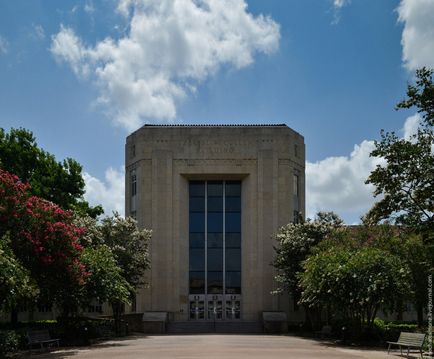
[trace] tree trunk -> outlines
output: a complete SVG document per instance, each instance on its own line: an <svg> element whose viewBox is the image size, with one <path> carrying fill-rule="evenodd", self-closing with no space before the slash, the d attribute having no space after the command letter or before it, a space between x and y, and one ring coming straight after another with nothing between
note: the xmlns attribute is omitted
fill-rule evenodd
<svg viewBox="0 0 434 359"><path fill-rule="evenodd" d="M11 310L11 320L10 318L11 324L15 327L17 325L18 321L18 311L16 306L14 306Z"/></svg>
<svg viewBox="0 0 434 359"><path fill-rule="evenodd" d="M118 337L121 333L121 318L123 311L123 304L119 302L114 302L116 303L112 303L113 317L114 318L115 332Z"/></svg>
<svg viewBox="0 0 434 359"><path fill-rule="evenodd" d="M423 326L423 305L420 303L418 303L416 304L417 308L417 316L418 326L421 327Z"/></svg>
<svg viewBox="0 0 434 359"><path fill-rule="evenodd" d="M397 321L402 321L403 319L403 303L402 299L400 299L397 304Z"/></svg>

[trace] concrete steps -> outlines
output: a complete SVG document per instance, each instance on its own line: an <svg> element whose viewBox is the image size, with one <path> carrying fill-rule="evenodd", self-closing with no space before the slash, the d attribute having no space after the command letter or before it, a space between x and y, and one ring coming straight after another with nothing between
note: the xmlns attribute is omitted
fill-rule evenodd
<svg viewBox="0 0 434 359"><path fill-rule="evenodd" d="M241 334L258 333L263 333L262 323L254 321L218 321L214 322L198 321L185 321L183 322L171 322L166 325L166 332L169 334L185 334L208 333L237 333Z"/></svg>

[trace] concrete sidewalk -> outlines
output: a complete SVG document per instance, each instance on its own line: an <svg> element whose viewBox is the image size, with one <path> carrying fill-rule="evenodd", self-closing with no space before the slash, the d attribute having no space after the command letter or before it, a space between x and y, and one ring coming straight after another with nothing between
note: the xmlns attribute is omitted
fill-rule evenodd
<svg viewBox="0 0 434 359"><path fill-rule="evenodd" d="M216 335L176 335L154 336L142 336L128 337L128 339L112 340L88 347L62 349L47 353L39 353L35 352L19 357L23 358L48 359L75 358L109 359L113 358L132 359L160 359L164 358L187 359L254 359L258 358L269 359L310 358L308 359L355 358L378 359L385 358L392 359L400 357L396 353L387 356L387 350L368 350L337 347L330 343L291 336L253 335Z"/></svg>

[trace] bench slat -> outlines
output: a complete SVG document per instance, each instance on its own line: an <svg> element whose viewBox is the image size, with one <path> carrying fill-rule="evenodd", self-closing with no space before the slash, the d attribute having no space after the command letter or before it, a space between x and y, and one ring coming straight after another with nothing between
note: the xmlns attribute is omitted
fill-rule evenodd
<svg viewBox="0 0 434 359"><path fill-rule="evenodd" d="M402 347L406 347L407 349L407 356L410 349L410 348L414 348L419 349L419 350L422 356L422 347L424 343L426 336L426 334L419 333L415 333L401 332L399 338L397 342L387 342L389 345L388 349L388 353L389 353L392 345L398 345L401 349L401 354L402 352Z"/></svg>
<svg viewBox="0 0 434 359"><path fill-rule="evenodd" d="M42 344L57 343L58 346L59 344L59 339L52 339L48 331L48 330L36 330L32 331L28 331L27 336L29 344L30 347L34 344L40 344L42 349Z"/></svg>

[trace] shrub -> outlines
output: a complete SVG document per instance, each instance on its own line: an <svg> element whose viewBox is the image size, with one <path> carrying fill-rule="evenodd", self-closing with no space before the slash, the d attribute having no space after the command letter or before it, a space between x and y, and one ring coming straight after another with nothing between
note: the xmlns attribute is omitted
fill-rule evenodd
<svg viewBox="0 0 434 359"><path fill-rule="evenodd" d="M386 322L380 319L376 318L374 321L374 327L376 332L382 341L396 341L398 338L401 332L418 332L418 325L414 323L392 322Z"/></svg>
<svg viewBox="0 0 434 359"><path fill-rule="evenodd" d="M3 331L0 331L0 356L2 356L9 352L13 352L17 350L18 349L20 344L21 338L20 334L12 330L7 330Z"/></svg>

